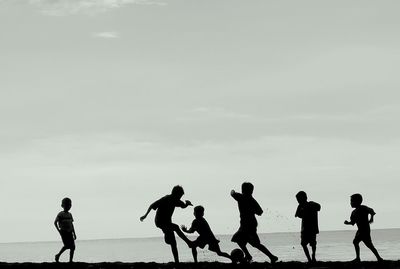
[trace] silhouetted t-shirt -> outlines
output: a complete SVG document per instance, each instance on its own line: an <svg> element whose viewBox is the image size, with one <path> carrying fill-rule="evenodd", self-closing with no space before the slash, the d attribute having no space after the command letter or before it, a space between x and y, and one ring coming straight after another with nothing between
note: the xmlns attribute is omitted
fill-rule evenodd
<svg viewBox="0 0 400 269"><path fill-rule="evenodd" d="M303 233L312 234L317 234L319 233L318 220L318 211L320 211L321 207L318 203L312 201L308 201L310 202L307 202L303 205L298 205L297 210L295 216L301 218L302 220L301 232Z"/></svg>
<svg viewBox="0 0 400 269"><path fill-rule="evenodd" d="M58 222L58 223L60 230L68 232L72 232L73 230L73 221L74 221L71 213L69 212L61 211L57 216L55 221Z"/></svg>
<svg viewBox="0 0 400 269"><path fill-rule="evenodd" d="M197 218L193 220L192 225L190 229L197 232L200 236L200 237L205 239L208 241L218 241L212 231L208 223L204 218L201 218L197 219Z"/></svg>
<svg viewBox="0 0 400 269"><path fill-rule="evenodd" d="M184 207L185 203L184 202L180 200L174 199L172 195L166 195L152 204L151 208L158 211L156 211L155 220L155 225L159 227L164 225L169 224L172 222L172 216L176 207Z"/></svg>
<svg viewBox="0 0 400 269"><path fill-rule="evenodd" d="M241 228L252 229L256 229L256 228L258 224L255 215L260 215L264 212L256 200L251 196L244 195L240 193L235 193L231 196L238 202L238 206L240 214L240 220Z"/></svg>
<svg viewBox="0 0 400 269"><path fill-rule="evenodd" d="M357 208L353 210L352 215L351 213L350 221L352 225L357 224L358 230L361 232L370 232L369 215L369 214L374 215L375 215L375 213L373 209L368 207L364 205L362 205Z"/></svg>

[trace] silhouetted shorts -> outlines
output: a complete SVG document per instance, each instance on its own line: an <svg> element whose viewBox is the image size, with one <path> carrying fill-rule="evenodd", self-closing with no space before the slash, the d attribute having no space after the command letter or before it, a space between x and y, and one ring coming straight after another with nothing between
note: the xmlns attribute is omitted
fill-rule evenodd
<svg viewBox="0 0 400 269"><path fill-rule="evenodd" d="M249 243L251 245L256 245L260 244L260 240L257 234L257 230L255 229L246 229L241 227L233 236L231 240L233 242L240 244L245 244Z"/></svg>
<svg viewBox="0 0 400 269"><path fill-rule="evenodd" d="M163 231L164 235L164 240L166 244L172 245L176 244L176 241L174 231L177 227L179 230L179 226L173 223L168 223L170 224L157 225L157 227L161 229Z"/></svg>
<svg viewBox="0 0 400 269"><path fill-rule="evenodd" d="M354 242L356 243L363 242L366 244L370 243L371 245L372 243L372 241L370 231L364 231L360 232L359 229L356 233L355 237L353 241Z"/></svg>
<svg viewBox="0 0 400 269"><path fill-rule="evenodd" d="M316 246L317 243L316 238L317 235L314 233L308 233L302 232L301 235L301 245L305 245L310 244L310 246Z"/></svg>
<svg viewBox="0 0 400 269"><path fill-rule="evenodd" d="M70 249L75 249L75 242L72 231L71 232L67 231L65 231L61 230L60 233L62 240L63 243L65 248Z"/></svg>
<svg viewBox="0 0 400 269"><path fill-rule="evenodd" d="M210 240L206 238L200 236L193 242L195 246L200 247L202 250L208 243L209 247L208 250L216 252L220 250L219 245L219 240L213 239Z"/></svg>

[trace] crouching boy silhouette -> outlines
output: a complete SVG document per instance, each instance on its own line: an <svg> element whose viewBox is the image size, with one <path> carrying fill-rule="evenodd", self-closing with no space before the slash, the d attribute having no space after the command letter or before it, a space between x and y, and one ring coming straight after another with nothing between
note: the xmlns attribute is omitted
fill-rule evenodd
<svg viewBox="0 0 400 269"><path fill-rule="evenodd" d="M186 226L182 225L182 230L187 233L191 233L198 232L199 236L192 244L192 252L195 264L197 261L197 247L204 248L208 243L209 250L214 252L218 255L226 258L231 259L230 255L224 252L222 252L219 246L219 242L214 235L208 223L204 217L204 206L196 206L194 209L194 214L195 218L192 223L191 227L188 230Z"/></svg>

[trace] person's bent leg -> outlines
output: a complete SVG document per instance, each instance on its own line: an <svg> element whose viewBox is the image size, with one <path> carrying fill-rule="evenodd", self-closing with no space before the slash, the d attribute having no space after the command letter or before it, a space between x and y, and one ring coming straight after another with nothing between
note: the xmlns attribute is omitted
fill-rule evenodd
<svg viewBox="0 0 400 269"><path fill-rule="evenodd" d="M254 243L250 243L252 246L258 249L270 258L271 262L271 263L275 263L278 259L278 257L274 255L262 244L258 242Z"/></svg>
<svg viewBox="0 0 400 269"><path fill-rule="evenodd" d="M177 234L181 239L185 241L188 246L191 247L192 245L192 241L189 240L186 236L181 230L177 224L172 223L171 226L172 230L177 233Z"/></svg>
<svg viewBox="0 0 400 269"><path fill-rule="evenodd" d="M238 243L239 247L241 248L245 255L245 259L247 262L251 262L252 261L252 257L249 252L246 245L248 243L246 243L240 242L242 243Z"/></svg>
<svg viewBox="0 0 400 269"><path fill-rule="evenodd" d="M222 252L218 244L217 244L211 248L210 246L210 250L214 252L219 256L227 258L231 260L232 260L231 256L228 253Z"/></svg>
<svg viewBox="0 0 400 269"><path fill-rule="evenodd" d="M64 245L59 252L59 253L55 255L55 261L58 262L59 262L60 256L63 255L61 254L67 250L67 249Z"/></svg>

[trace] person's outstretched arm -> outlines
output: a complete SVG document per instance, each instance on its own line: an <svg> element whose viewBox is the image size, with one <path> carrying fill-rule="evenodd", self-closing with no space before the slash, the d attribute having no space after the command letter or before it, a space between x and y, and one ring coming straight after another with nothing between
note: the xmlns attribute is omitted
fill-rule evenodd
<svg viewBox="0 0 400 269"><path fill-rule="evenodd" d="M192 206L192 204L189 200L185 200L185 202L181 201L178 202L177 206L184 209L185 208L189 207L187 206Z"/></svg>
<svg viewBox="0 0 400 269"><path fill-rule="evenodd" d="M147 217L151 210L156 210L158 207L158 202L161 200L159 200L155 202L150 205L145 214L141 217L140 216L140 221L144 221Z"/></svg>

